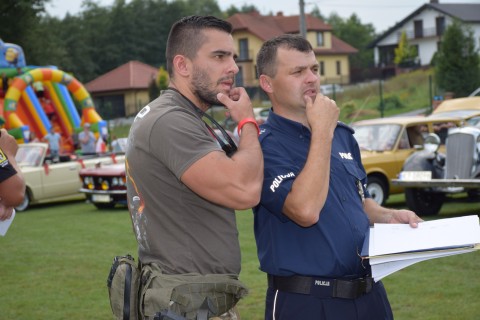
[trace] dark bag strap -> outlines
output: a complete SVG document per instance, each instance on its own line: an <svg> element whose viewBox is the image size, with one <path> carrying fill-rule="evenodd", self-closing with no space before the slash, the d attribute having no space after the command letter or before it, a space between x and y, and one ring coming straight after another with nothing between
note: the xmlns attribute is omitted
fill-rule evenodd
<svg viewBox="0 0 480 320"><path fill-rule="evenodd" d="M172 311L170 310L164 310L166 311L159 312L155 314L154 319L155 320L187 320L186 318L178 315Z"/></svg>
<svg viewBox="0 0 480 320"><path fill-rule="evenodd" d="M210 314L212 314L213 307L210 302L210 300L207 296L197 312L196 320L208 320Z"/></svg>
<svg viewBox="0 0 480 320"><path fill-rule="evenodd" d="M132 268L130 264L127 264L126 274L125 279L124 294L123 315L123 320L129 320L130 316L130 300L131 302L130 295L131 288L132 272Z"/></svg>

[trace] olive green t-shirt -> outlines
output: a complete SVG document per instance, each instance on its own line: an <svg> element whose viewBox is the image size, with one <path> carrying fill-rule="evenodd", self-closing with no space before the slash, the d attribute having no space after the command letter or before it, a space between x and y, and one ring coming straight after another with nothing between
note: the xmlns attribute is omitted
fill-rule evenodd
<svg viewBox="0 0 480 320"><path fill-rule="evenodd" d="M128 204L139 249L139 258L142 263L156 262L167 273L177 274L195 272L203 274L240 274L240 251L234 210L217 205L197 195L181 182L180 177L192 164L213 151L222 151L208 131L200 116L184 97L172 90L165 90L160 97L150 103L139 112L130 130L126 153L127 187Z"/></svg>

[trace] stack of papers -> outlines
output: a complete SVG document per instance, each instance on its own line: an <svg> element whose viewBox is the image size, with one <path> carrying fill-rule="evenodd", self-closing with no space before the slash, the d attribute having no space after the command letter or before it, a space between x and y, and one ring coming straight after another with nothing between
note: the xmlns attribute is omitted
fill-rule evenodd
<svg viewBox="0 0 480 320"><path fill-rule="evenodd" d="M2 221L0 221L0 236L5 236L5 235L11 224L15 216L15 210L14 208L12 214L10 218Z"/></svg>
<svg viewBox="0 0 480 320"><path fill-rule="evenodd" d="M464 217L443 219L419 223L418 228L412 228L407 224L376 224L369 230L369 234L366 238L361 255L365 259L369 259L372 270L372 277L377 281L399 270L415 263L430 259L471 252L480 249L480 228L479 217L474 215Z"/></svg>

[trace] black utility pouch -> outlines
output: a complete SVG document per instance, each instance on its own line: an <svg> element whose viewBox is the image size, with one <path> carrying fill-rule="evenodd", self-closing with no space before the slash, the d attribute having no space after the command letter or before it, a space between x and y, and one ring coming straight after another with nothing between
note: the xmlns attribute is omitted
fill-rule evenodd
<svg viewBox="0 0 480 320"><path fill-rule="evenodd" d="M140 271L134 259L130 254L125 256L115 256L107 281L107 284L111 308L115 319L124 320L138 320L138 303L139 285Z"/></svg>

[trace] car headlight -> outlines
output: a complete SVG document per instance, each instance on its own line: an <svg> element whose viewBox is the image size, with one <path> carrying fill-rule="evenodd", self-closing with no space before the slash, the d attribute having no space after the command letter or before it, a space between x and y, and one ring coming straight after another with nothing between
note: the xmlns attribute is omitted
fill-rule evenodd
<svg viewBox="0 0 480 320"><path fill-rule="evenodd" d="M112 179L112 187L115 186L119 185L119 178L115 177L113 178Z"/></svg>
<svg viewBox="0 0 480 320"><path fill-rule="evenodd" d="M102 181L101 186L102 190L108 190L109 188L109 184L107 180L103 180L105 181Z"/></svg>
<svg viewBox="0 0 480 320"><path fill-rule="evenodd" d="M88 176L83 178L83 183L88 189L93 190L94 188L94 182L93 177L88 177Z"/></svg>

